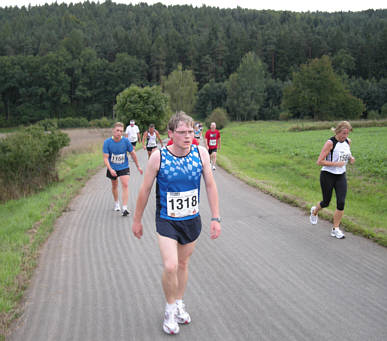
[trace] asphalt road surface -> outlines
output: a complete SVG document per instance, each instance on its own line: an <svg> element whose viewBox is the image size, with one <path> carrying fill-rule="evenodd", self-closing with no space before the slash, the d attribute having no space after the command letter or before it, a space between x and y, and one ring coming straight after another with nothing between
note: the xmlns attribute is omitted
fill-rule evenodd
<svg viewBox="0 0 387 341"><path fill-rule="evenodd" d="M168 336L161 330L165 303L160 280L162 268L154 226L155 196L152 192L143 220L145 233L141 240L136 239L131 232L132 217L124 217L114 211L110 185L103 169L91 179L58 220L54 231L42 250L40 262L25 298L24 313L14 326L8 339L14 341L95 341L146 340L155 341L174 338L184 340L360 340L387 340L387 249L363 238L347 233L344 241L329 236L330 223L320 220L317 226L310 225L306 212L282 203L244 184L218 168L215 172L220 198L222 221L222 234L218 240L209 240L210 213L203 185L201 193L201 211L203 230L190 263L190 276L185 297L186 306L192 317L192 324L181 327L179 336ZM142 177L131 162L130 195L129 206L132 213ZM141 164L145 167L146 161L145 151L137 153Z"/></svg>

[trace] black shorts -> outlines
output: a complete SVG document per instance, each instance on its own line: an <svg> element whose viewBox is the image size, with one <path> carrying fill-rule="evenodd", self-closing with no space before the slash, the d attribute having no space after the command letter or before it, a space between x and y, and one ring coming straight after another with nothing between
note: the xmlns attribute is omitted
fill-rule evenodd
<svg viewBox="0 0 387 341"><path fill-rule="evenodd" d="M199 237L201 230L202 225L200 215L192 219L180 221L171 220L167 220L156 216L156 229L158 233L162 236L170 238L175 240L182 245L190 243L194 241Z"/></svg>
<svg viewBox="0 0 387 341"><path fill-rule="evenodd" d="M132 146L135 147L137 142L136 140L135 142L131 142Z"/></svg>
<svg viewBox="0 0 387 341"><path fill-rule="evenodd" d="M117 180L117 179L119 176L130 175L130 169L128 168L125 169L116 171L117 176L116 177L112 176L112 175L109 170L108 168L107 170L106 177L110 178L112 180Z"/></svg>
<svg viewBox="0 0 387 341"><path fill-rule="evenodd" d="M208 150L210 155L214 152L217 152L217 148L212 148L214 149L210 149Z"/></svg>
<svg viewBox="0 0 387 341"><path fill-rule="evenodd" d="M152 151L154 149L158 147L156 146L152 146L154 147L146 147L148 152Z"/></svg>

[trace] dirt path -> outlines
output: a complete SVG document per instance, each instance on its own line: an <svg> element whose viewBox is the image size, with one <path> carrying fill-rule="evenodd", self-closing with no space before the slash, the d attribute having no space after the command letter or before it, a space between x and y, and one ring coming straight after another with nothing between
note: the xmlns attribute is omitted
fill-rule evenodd
<svg viewBox="0 0 387 341"><path fill-rule="evenodd" d="M204 226L190 268L190 278L185 299L193 321L191 325L182 327L177 339L188 340L352 340L387 340L387 249L360 237L348 233L346 240L338 240L329 236L329 223L321 221L317 226L310 225L307 217L303 211L282 203L242 183L218 168L215 174L220 194L223 232L219 240L213 241L208 238L209 214L204 187L202 191L201 215ZM102 170L91 179L78 197L73 200L68 209L57 222L55 230L43 249L39 265L27 295L24 314L17 323L9 341L54 341L69 340L73 341L166 340L171 338L162 332L164 300L160 283L161 265L154 228L155 197L153 193L144 215L145 235L140 241L132 236L130 226L132 218L124 218L112 210L112 200L109 183ZM130 208L134 208L136 195L142 179L133 166L130 182ZM145 152L139 151L140 163L145 166Z"/></svg>

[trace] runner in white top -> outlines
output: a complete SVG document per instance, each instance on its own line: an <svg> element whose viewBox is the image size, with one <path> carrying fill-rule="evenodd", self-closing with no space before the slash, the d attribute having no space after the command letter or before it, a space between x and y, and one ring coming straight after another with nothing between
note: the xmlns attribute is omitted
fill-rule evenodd
<svg viewBox="0 0 387 341"><path fill-rule="evenodd" d="M137 125L135 125L135 121L131 119L130 123L131 124L127 126L125 133L125 135L129 140L133 146L134 148L136 145L137 141L141 141L141 137L139 129Z"/></svg>
<svg viewBox="0 0 387 341"><path fill-rule="evenodd" d="M310 220L311 224L317 224L318 220L318 212L323 208L329 205L332 195L333 189L335 189L336 197L336 209L333 218L333 227L331 231L331 236L340 239L345 238L344 234L339 227L343 214L347 189L346 172L346 166L349 160L352 165L356 159L351 155L350 147L351 141L348 137L349 133L352 129L350 123L346 121L341 121L334 130L336 135L326 141L318 158L317 164L323 166L320 175L320 183L322 191L323 200L311 208L310 215Z"/></svg>
<svg viewBox="0 0 387 341"><path fill-rule="evenodd" d="M142 141L143 147L143 148L147 150L148 154L148 158L149 158L153 151L153 150L157 148L157 141L158 139L162 147L163 147L163 143L160 136L158 131L155 128L154 124L150 124L148 130L144 132Z"/></svg>

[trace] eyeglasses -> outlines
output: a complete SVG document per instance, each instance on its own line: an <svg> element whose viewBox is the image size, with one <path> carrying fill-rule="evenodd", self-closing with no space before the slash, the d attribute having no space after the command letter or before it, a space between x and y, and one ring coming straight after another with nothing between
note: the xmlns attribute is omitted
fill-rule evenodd
<svg viewBox="0 0 387 341"><path fill-rule="evenodd" d="M190 135L194 134L194 131L193 130L179 131L175 130L177 131L174 132L182 136L187 135L187 134Z"/></svg>

